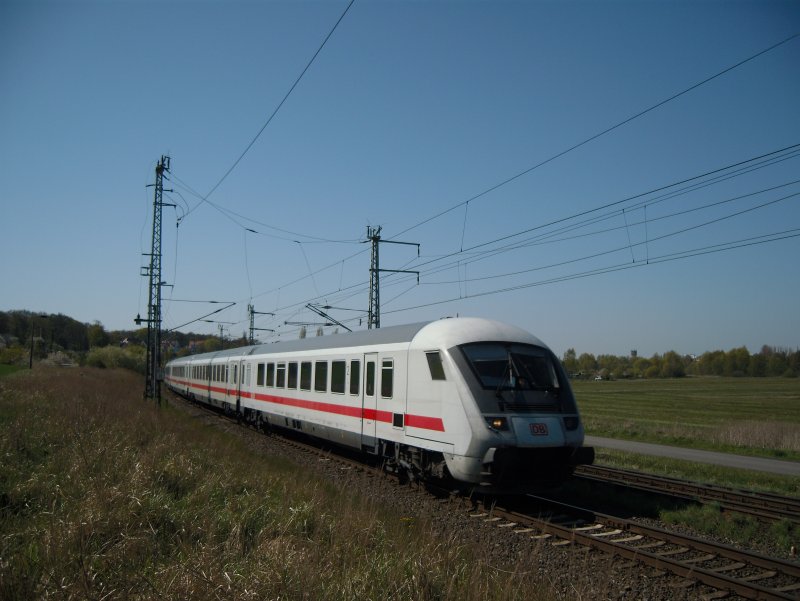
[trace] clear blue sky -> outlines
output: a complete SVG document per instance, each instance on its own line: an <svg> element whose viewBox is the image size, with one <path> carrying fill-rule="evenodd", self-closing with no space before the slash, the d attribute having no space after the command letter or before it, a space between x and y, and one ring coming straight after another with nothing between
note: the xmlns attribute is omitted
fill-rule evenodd
<svg viewBox="0 0 800 601"><path fill-rule="evenodd" d="M382 275L382 324L391 325L460 314L498 318L531 330L560 354L567 348L596 353L702 352L719 348L800 345L800 189L800 158L792 153L752 171L673 196L649 194L549 227L555 221L800 143L800 36L477 198L473 197L800 32L799 2L417 2L356 0L280 110L228 177L203 201L214 188L272 114L346 8L347 1L303 2L56 2L6 0L0 6L0 156L2 212L0 308L58 312L111 329L133 328L136 313L147 314L148 283L139 275L150 241L155 163L163 153L172 157L168 200L181 207L164 209L163 272L165 299L237 301L235 306L215 316L234 337L246 330L247 303L277 316L259 316L256 325L295 339L298 330L283 321L318 321L307 301L363 311L330 311L340 321L364 316L368 303L368 225L383 227L383 237L421 244L419 259L413 246L382 245L381 268L420 270L420 283L412 276ZM178 326L220 306L165 301L165 328ZM198 321L182 329L217 334L217 325Z"/></svg>

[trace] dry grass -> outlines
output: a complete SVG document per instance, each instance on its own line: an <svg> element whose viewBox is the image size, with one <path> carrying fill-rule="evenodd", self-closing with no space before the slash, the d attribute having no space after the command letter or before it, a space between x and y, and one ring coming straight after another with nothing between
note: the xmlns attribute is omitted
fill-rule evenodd
<svg viewBox="0 0 800 601"><path fill-rule="evenodd" d="M684 378L669 380L624 380L608 382L589 382L577 381L573 384L588 434L761 456L776 457L800 461L800 379L788 378Z"/></svg>
<svg viewBox="0 0 800 601"><path fill-rule="evenodd" d="M747 423L735 422L716 427L709 432L710 439L720 445L736 447L745 447L769 450L775 450L800 453L800 424L771 421L756 421Z"/></svg>
<svg viewBox="0 0 800 601"><path fill-rule="evenodd" d="M85 369L41 369L0 379L0 581L0 598L5 599L332 599L548 599L555 594L531 568L534 562L496 568L475 549L437 538L423 520L405 521L354 491L343 492L299 472L292 466L260 456L256 462L240 440L201 425L169 409L158 410L141 400L141 378L124 371Z"/></svg>

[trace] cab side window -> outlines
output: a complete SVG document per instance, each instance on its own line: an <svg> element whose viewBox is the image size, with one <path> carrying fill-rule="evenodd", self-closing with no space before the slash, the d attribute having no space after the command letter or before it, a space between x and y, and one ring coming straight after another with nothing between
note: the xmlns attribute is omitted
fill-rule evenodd
<svg viewBox="0 0 800 601"><path fill-rule="evenodd" d="M440 353L437 351L434 351L425 353L432 380L444 380L446 379Z"/></svg>

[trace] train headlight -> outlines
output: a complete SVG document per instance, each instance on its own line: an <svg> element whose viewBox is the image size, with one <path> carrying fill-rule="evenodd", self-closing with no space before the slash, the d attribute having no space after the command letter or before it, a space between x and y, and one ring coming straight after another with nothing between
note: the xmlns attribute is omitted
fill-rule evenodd
<svg viewBox="0 0 800 601"><path fill-rule="evenodd" d="M579 425L579 416L570 416L564 418L564 425L567 431L573 431L577 429Z"/></svg>
<svg viewBox="0 0 800 601"><path fill-rule="evenodd" d="M508 430L508 423L505 417L485 417L487 423L490 428L497 430Z"/></svg>

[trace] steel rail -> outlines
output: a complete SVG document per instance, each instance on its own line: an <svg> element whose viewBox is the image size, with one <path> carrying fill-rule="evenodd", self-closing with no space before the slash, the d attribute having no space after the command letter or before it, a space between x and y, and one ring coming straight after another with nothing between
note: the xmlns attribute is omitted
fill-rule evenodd
<svg viewBox="0 0 800 601"><path fill-rule="evenodd" d="M618 517L603 514L546 498L528 494L528 497L568 514L557 522L552 519L504 509L495 506L487 510L489 515L533 527L545 534L551 535L611 554L620 556L720 590L729 591L747 599L770 600L798 600L800 593L800 564L778 559L693 537L641 524ZM760 568L762 572L740 578L723 572L744 569ZM765 586L755 580L767 580L778 577L784 580L775 587ZM702 567L703 563L721 560L729 562L726 566ZM659 552L650 550L666 544L676 547ZM689 554L694 556L679 560L675 556ZM591 521L594 525L584 526Z"/></svg>
<svg viewBox="0 0 800 601"><path fill-rule="evenodd" d="M706 503L715 501L724 509L750 515L762 521L770 522L786 519L794 523L800 523L800 499L768 493L757 492L704 484L696 482L624 469L593 465L578 467L575 472L576 476L583 479L620 485Z"/></svg>

